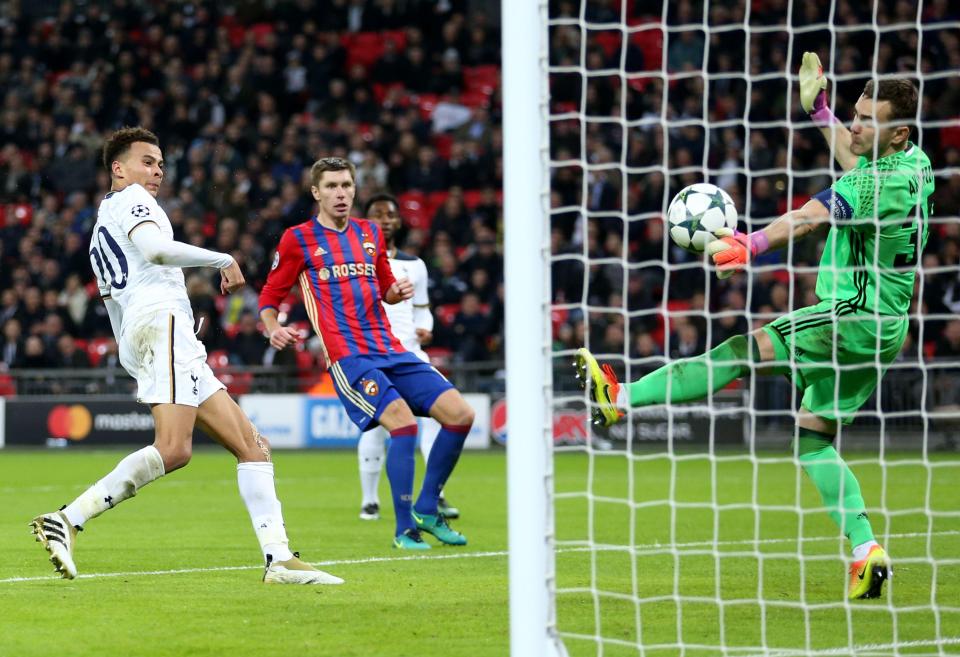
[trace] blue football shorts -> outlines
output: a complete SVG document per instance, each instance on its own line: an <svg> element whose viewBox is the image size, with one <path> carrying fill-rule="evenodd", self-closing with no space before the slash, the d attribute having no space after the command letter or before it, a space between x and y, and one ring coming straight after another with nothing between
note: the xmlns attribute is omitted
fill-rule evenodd
<svg viewBox="0 0 960 657"><path fill-rule="evenodd" d="M330 370L335 389L350 418L363 432L378 424L380 415L388 405L398 398L405 400L415 415L426 417L438 397L454 386L435 368L408 351L394 354L371 354L344 357L333 364Z"/></svg>

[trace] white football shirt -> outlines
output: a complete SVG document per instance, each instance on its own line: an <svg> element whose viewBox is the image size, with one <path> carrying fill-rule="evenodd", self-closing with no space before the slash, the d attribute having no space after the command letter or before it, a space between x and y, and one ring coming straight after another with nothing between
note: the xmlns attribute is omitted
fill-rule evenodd
<svg viewBox="0 0 960 657"><path fill-rule="evenodd" d="M398 338L405 349L422 356L422 347L416 333L416 329L421 328L432 332L433 326L432 316L427 307L429 303L427 270L425 264L421 259L398 250L389 260L395 279L408 278L414 289L414 297L395 304L383 303L393 334Z"/></svg>
<svg viewBox="0 0 960 657"><path fill-rule="evenodd" d="M110 297L120 306L122 317L121 326L135 316L158 307L182 311L193 317L186 290L183 273L179 267L153 264L147 261L139 249L130 238L131 231L147 221L157 225L163 235L173 239L173 229L168 217L151 194L139 184L132 184L120 191L109 193L101 202L91 238L89 254L92 268L96 277L101 297Z"/></svg>

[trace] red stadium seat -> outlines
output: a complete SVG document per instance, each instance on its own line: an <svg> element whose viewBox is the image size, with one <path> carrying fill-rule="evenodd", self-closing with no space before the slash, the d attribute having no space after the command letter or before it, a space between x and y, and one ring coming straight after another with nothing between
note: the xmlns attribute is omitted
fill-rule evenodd
<svg viewBox="0 0 960 657"><path fill-rule="evenodd" d="M644 62L644 70L651 71L660 71L662 67L663 38L663 29L659 21L649 22L641 21L637 24L648 27L632 33L630 40L642 51Z"/></svg>
<svg viewBox="0 0 960 657"><path fill-rule="evenodd" d="M490 104L490 94L477 90L466 90L460 96L460 104L470 108L489 108Z"/></svg>
<svg viewBox="0 0 960 657"><path fill-rule="evenodd" d="M426 206L426 210L432 220L449 195L449 192L445 190L431 192L427 197Z"/></svg>
<svg viewBox="0 0 960 657"><path fill-rule="evenodd" d="M479 204L482 198L482 190L470 189L468 190L464 190L463 197L464 204L468 211L473 211Z"/></svg>
<svg viewBox="0 0 960 657"><path fill-rule="evenodd" d="M251 389L253 380L253 375L249 372L226 372L219 375L220 380L227 388L228 392L232 395L239 395L249 393Z"/></svg>
<svg viewBox="0 0 960 657"><path fill-rule="evenodd" d="M618 31L604 31L592 34L593 42L601 48L608 59L618 57L620 53L622 40L622 32Z"/></svg>
<svg viewBox="0 0 960 657"><path fill-rule="evenodd" d="M380 33L374 32L361 32L353 34L345 34L340 40L347 53L347 70L358 64L367 69L381 57L385 48L383 39Z"/></svg>
<svg viewBox="0 0 960 657"><path fill-rule="evenodd" d="M498 66L494 65L481 65L483 66L463 67L464 91L478 91L488 96L494 93L500 82L500 71Z"/></svg>
<svg viewBox="0 0 960 657"><path fill-rule="evenodd" d="M442 160L450 160L450 149L453 145L453 135L449 135L445 133L441 133L433 136L433 146Z"/></svg>
<svg viewBox="0 0 960 657"><path fill-rule="evenodd" d="M956 123L950 126L945 126L940 129L940 133L941 149L944 151L949 148L955 148L960 149L960 117L956 117L952 120Z"/></svg>
<svg viewBox="0 0 960 657"><path fill-rule="evenodd" d="M389 40L394 42L397 51L401 52L405 51L407 44L407 36L405 30L388 30L380 33L381 39L385 42Z"/></svg>
<svg viewBox="0 0 960 657"><path fill-rule="evenodd" d="M0 397L4 397L16 395L16 386L14 378L7 374L0 374Z"/></svg>
<svg viewBox="0 0 960 657"><path fill-rule="evenodd" d="M450 303L441 305L435 307L434 312L435 317L443 324L447 326L451 325L460 309L460 303Z"/></svg>
<svg viewBox="0 0 960 657"><path fill-rule="evenodd" d="M454 139L452 135L444 133L434 135L432 139L433 145L439 157L445 160L449 160L451 149Z"/></svg>
<svg viewBox="0 0 960 657"><path fill-rule="evenodd" d="M214 350L208 353L207 358L207 363L215 373L219 370L225 370L229 365L229 358L227 350L219 349L221 350Z"/></svg>
<svg viewBox="0 0 960 657"><path fill-rule="evenodd" d="M253 34L256 47L263 47L266 43L266 37L274 32L273 23L263 22L254 24L249 28L249 32Z"/></svg>
<svg viewBox="0 0 960 657"><path fill-rule="evenodd" d="M449 373L453 353L451 349L443 347L426 347L425 352L430 359L430 364L445 374Z"/></svg>
<svg viewBox="0 0 960 657"><path fill-rule="evenodd" d="M428 229L432 219L432 215L428 215L426 211L426 197L422 192L416 191L411 191L400 195L398 199L400 206L401 215L405 224L410 227L424 230Z"/></svg>
<svg viewBox="0 0 960 657"><path fill-rule="evenodd" d="M431 119L434 110L439 100L439 96L436 94L423 93L412 97L411 100L413 100L419 109L422 119L427 120Z"/></svg>
<svg viewBox="0 0 960 657"><path fill-rule="evenodd" d="M110 344L114 342L114 338L94 338L89 341L87 345L87 351L91 366L98 366L101 359L105 355Z"/></svg>
<svg viewBox="0 0 960 657"><path fill-rule="evenodd" d="M303 372L312 372L317 366L316 360L313 353L307 349L299 348L295 350L297 368Z"/></svg>

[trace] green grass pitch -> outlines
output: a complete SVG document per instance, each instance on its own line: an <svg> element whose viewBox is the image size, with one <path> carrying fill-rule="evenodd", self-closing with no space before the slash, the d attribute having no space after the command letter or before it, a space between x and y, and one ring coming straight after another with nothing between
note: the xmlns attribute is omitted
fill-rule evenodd
<svg viewBox="0 0 960 657"><path fill-rule="evenodd" d="M392 522L385 476L380 491L388 513L379 522L358 521L359 494L354 453L277 452L278 487L292 544L309 561L348 580L340 587L263 586L259 551L236 487L232 458L218 451L199 451L190 466L142 490L138 496L91 522L79 538L76 557L83 578L68 582L54 578L45 554L29 533L28 520L68 501L114 465L124 451L3 451L0 455L0 657L43 655L85 656L276 655L505 657L509 654L505 462L504 452L466 453L447 491L465 516L455 524L471 541L465 548L438 548L418 557L391 549ZM717 655L722 641L729 655L790 655L817 654L924 654L951 653L960 652L960 458L932 458L927 466L910 455L888 455L885 469L870 455L852 455L869 506L876 526L895 560L895 580L882 599L845 606L843 547L810 486L789 462L752 462L742 454L725 453L716 461L690 454L673 461L651 453L629 461L623 454L562 453L556 458L558 621L570 656ZM584 550L589 541L601 549Z"/></svg>

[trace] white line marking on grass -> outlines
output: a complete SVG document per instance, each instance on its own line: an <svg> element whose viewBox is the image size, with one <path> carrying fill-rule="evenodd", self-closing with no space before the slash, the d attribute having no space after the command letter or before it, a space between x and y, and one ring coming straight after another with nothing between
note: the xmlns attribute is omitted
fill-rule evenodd
<svg viewBox="0 0 960 657"><path fill-rule="evenodd" d="M440 560L503 557L508 555L508 551L489 551L485 552L462 552L433 555L409 555L309 562L313 565L322 567L374 563L397 562L423 560ZM87 579L168 575L249 570L262 569L263 565L249 565L143 571L79 574L76 579ZM791 538L771 539L713 542L705 541L674 544L673 549L710 547L715 545L768 544L796 542L792 537ZM626 551L632 549L626 546L597 545L593 546L562 547L556 550L557 553L571 553L595 551ZM960 534L960 529L929 533L921 532L894 534L887 535L892 539L955 535ZM35 576L33 577L15 577L0 579L0 584L52 580L61 579L56 576ZM638 552L662 550L670 545L655 543L635 546L632 550ZM803 537L803 542L837 541L837 536Z"/></svg>
<svg viewBox="0 0 960 657"><path fill-rule="evenodd" d="M592 546L587 545L570 547L578 541L560 541L568 547L559 548L556 552L574 552L594 550L601 551L619 551L652 552L667 549L680 550L686 548L704 548L743 545L768 545L784 543L797 543L798 538L790 538L752 539L745 539L726 541L700 541L670 544L658 542L633 546L596 544ZM900 539L917 538L932 536L943 536L960 535L960 530L946 530L934 532L915 532L880 535L880 538ZM820 536L818 537L803 537L799 539L800 543L812 543L838 540L838 536Z"/></svg>
<svg viewBox="0 0 960 657"><path fill-rule="evenodd" d="M420 560L433 560L502 557L508 555L506 551L494 552L468 552L443 555L414 555L394 557L374 557L358 559L319 561L309 563L316 566L328 566L351 565L382 562L396 562ZM166 575L232 571L251 570L262 570L264 565L249 565L247 566L232 566L143 571L79 574L76 579L88 579L143 576ZM41 576L37 577L16 577L0 579L0 583L11 583L56 580L62 579L58 576Z"/></svg>
<svg viewBox="0 0 960 657"><path fill-rule="evenodd" d="M960 645L960 637L944 637L939 639L921 640L888 643L884 644L864 644L824 649L811 650L801 649L781 649L771 650L759 647L739 648L737 650L746 650L751 652L734 653L733 657L754 657L759 653L769 657L802 657L806 656L819 657L830 657L834 655L875 655L879 656L894 655L903 656L902 648L943 647L953 645Z"/></svg>
<svg viewBox="0 0 960 657"><path fill-rule="evenodd" d="M20 494L43 493L61 491L84 490L90 487L90 483L82 484L57 484L30 486L10 486L0 487L0 494ZM236 478L212 479L193 479L187 478L175 479L165 479L161 485L164 488L194 486L236 485ZM306 482L317 482L318 478L294 477L276 477L277 484L298 484Z"/></svg>

